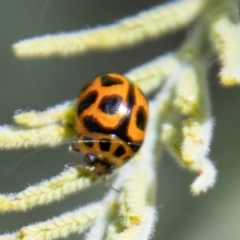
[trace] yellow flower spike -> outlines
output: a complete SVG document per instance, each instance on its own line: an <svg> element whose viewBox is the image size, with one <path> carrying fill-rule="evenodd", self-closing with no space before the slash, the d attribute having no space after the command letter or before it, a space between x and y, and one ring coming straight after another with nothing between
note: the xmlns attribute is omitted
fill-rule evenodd
<svg viewBox="0 0 240 240"><path fill-rule="evenodd" d="M201 154L201 149L200 145L202 145L202 141L201 126L196 120L197 119L189 119L185 121L183 125L183 135L182 152L181 150L182 156L182 161L187 165L193 164L196 160L194 159L198 158L199 154Z"/></svg>
<svg viewBox="0 0 240 240"><path fill-rule="evenodd" d="M119 208L121 219L122 217L122 224L127 227L131 227L132 226L141 224L143 216L145 210L147 194L149 193L149 189L150 185L148 182L147 172L142 169L143 170L139 170L135 173L127 180L126 181L119 197L119 201L120 209Z"/></svg>
<svg viewBox="0 0 240 240"><path fill-rule="evenodd" d="M33 127L39 127L63 121L68 121L68 123L73 123L75 119L74 120L75 114L75 101L69 101L49 108L42 112L36 111L25 112L21 112L17 111L16 115L14 116L14 120L17 124L25 126L30 128Z"/></svg>
<svg viewBox="0 0 240 240"><path fill-rule="evenodd" d="M104 239L103 237L106 226L107 225L109 224L108 217L104 214L105 215L101 214L99 215L103 215L96 219L95 223L92 225L90 229L86 234L84 239L87 240L100 240ZM108 208L106 207L104 208L101 209L104 210Z"/></svg>
<svg viewBox="0 0 240 240"><path fill-rule="evenodd" d="M207 190L215 185L217 177L217 171L215 166L211 160L206 157L203 157L198 163L194 165L192 171L197 171L199 175L190 186L190 189L193 195L199 195L199 194L207 192Z"/></svg>
<svg viewBox="0 0 240 240"><path fill-rule="evenodd" d="M199 175L191 186L191 192L195 195L205 192L215 184L217 172L214 165L207 158L212 135L213 121L210 116L210 110L208 92L206 86L206 80L204 77L196 79L197 73L192 66L188 66L183 64L167 79L165 85L161 88L162 96L158 99L162 104L160 108L160 134L160 139L177 159L180 164L190 170L198 173ZM196 96L198 107L190 105L190 107L186 106L177 105L175 99L180 92L183 99L185 97L182 91L178 89L186 76L188 76L188 80L193 82L191 86L185 92L186 96L192 93ZM199 89L190 91L191 87L196 87ZM183 109L190 109L190 111L183 111ZM189 104L189 102L185 100L185 104ZM194 76L193 80L189 79Z"/></svg>
<svg viewBox="0 0 240 240"><path fill-rule="evenodd" d="M136 44L146 39L157 37L173 31L185 26L200 14L204 9L204 0L182 0L182 1L170 3L163 5L153 7L152 9L141 12L134 16L123 19L114 24L93 29L66 33L48 35L20 41L13 45L13 49L16 56L24 58L35 57L47 57L55 55L65 56L78 54L95 49L112 49Z"/></svg>
<svg viewBox="0 0 240 240"><path fill-rule="evenodd" d="M57 239L68 236L71 233L76 233L76 232L80 233L89 227L99 216L101 212L101 207L102 207L100 203L94 203L83 208L78 209L72 212L62 214L60 216L44 222L40 222L36 224L30 225L25 227L20 230L21 238L19 239L26 240L31 240L35 239L42 240L49 239L47 240L53 239Z"/></svg>
<svg viewBox="0 0 240 240"><path fill-rule="evenodd" d="M192 65L187 68L187 73L191 72L188 76L188 80L190 85L189 89L186 87L185 95L186 93L186 98L188 98L192 91L193 98L196 99L196 105L186 101L185 104L190 104L190 107L184 107L190 111L183 113L189 113L184 117L188 117L182 123L181 130L182 128L182 136L183 136L181 148L181 158L184 164L188 166L196 163L205 157L208 153L211 140L213 124L210 113L210 106L206 80L204 76L199 78L199 72ZM184 89L181 93L183 97ZM182 110L180 107L180 111L183 112ZM180 74L180 80L182 80ZM177 88L175 92L178 92ZM175 96L178 97L178 95Z"/></svg>
<svg viewBox="0 0 240 240"><path fill-rule="evenodd" d="M12 233L13 234L5 234L0 236L0 240L21 240L21 239L17 233L16 234Z"/></svg>
<svg viewBox="0 0 240 240"><path fill-rule="evenodd" d="M124 171L128 171L128 176L123 184L123 186L119 195L118 202L119 207L118 208L119 214L121 221L121 225L125 228L130 228L136 225L140 225L144 219L145 210L149 205L153 205L155 197L154 192L155 194L155 180L154 165L150 168L144 161L152 161L151 156L141 155L141 151L132 161L131 165L129 164L131 168Z"/></svg>
<svg viewBox="0 0 240 240"><path fill-rule="evenodd" d="M64 126L53 124L41 128L21 129L5 126L0 127L0 149L15 149L35 147L46 146L55 146L67 140L76 135L75 131L68 126Z"/></svg>
<svg viewBox="0 0 240 240"><path fill-rule="evenodd" d="M37 205L47 204L54 201L62 199L65 196L85 188L92 184L96 180L93 174L89 170L82 168L83 169L75 168L71 168L66 170L57 176L51 179L29 187L23 191L19 193L15 194L4 195L0 195L0 212L17 211L23 211Z"/></svg>
<svg viewBox="0 0 240 240"><path fill-rule="evenodd" d="M199 92L200 90L199 77L193 67L186 67L185 69L179 77L175 87L175 94L174 103L177 108L183 115L187 115L194 116L198 114L199 114L200 102Z"/></svg>
<svg viewBox="0 0 240 240"><path fill-rule="evenodd" d="M13 203L10 199L10 198L5 195L0 195L0 212L8 211L9 209L13 209L14 207L13 208Z"/></svg>
<svg viewBox="0 0 240 240"><path fill-rule="evenodd" d="M213 22L210 28L210 33L212 44L216 51L222 66L222 68L219 75L221 80L221 83L226 86L232 86L230 85L240 84L240 47L239 49L240 36L239 25L234 23L225 15Z"/></svg>
<svg viewBox="0 0 240 240"><path fill-rule="evenodd" d="M108 233L106 239L107 240L133 240L131 239L143 240L150 239L153 230L151 224L151 223L156 221L157 215L155 207L147 206L144 212L143 221L138 225L134 225L120 232L119 233L119 229L118 225L111 224L108 229Z"/></svg>
<svg viewBox="0 0 240 240"><path fill-rule="evenodd" d="M183 140L181 152L182 154L182 159L185 164L188 165L194 164L199 162L200 161L208 154L209 150L209 146L211 141L212 133L213 123L212 119L208 119L205 121L201 123L196 119L192 118L191 118L183 122Z"/></svg>
<svg viewBox="0 0 240 240"><path fill-rule="evenodd" d="M112 189L105 197L101 202L102 210L101 208L101 213L99 217L95 222L88 232L85 237L85 240L99 240L106 239L107 231L109 231L110 226L114 221L114 229L118 229L118 232L123 229L123 228L119 221L118 213L119 205L117 201L118 196L118 192ZM119 190L122 185L129 174L129 172L123 171L122 174L117 177L112 186L118 190Z"/></svg>
<svg viewBox="0 0 240 240"><path fill-rule="evenodd" d="M161 125L161 140L167 147L170 151L170 152L178 161L182 166L181 155L182 135L181 133L180 126L178 125L174 125L173 123L164 121Z"/></svg>
<svg viewBox="0 0 240 240"><path fill-rule="evenodd" d="M197 120L198 119L190 118L183 122L183 126L179 125L174 125L173 123L163 122L161 129L161 139L166 145L169 149L173 156L177 159L181 166L185 167L190 170L197 173L199 175L194 181L191 185L191 191L193 195L198 195L201 193L205 193L209 188L213 187L216 181L217 176L217 172L216 168L212 162L207 158L208 153L212 135L213 121L212 119L207 119L202 123ZM183 134L181 131L181 127L183 127Z"/></svg>
<svg viewBox="0 0 240 240"><path fill-rule="evenodd" d="M178 77L182 75L186 68L185 68L184 64L180 64L172 73L168 78L163 86L161 90L161 94L158 95L158 100L161 104L158 110L159 112L159 120L158 124L159 136L160 141L167 146L171 153L173 153L178 160L181 161L181 151L182 138L181 121L180 112L179 114L174 103L174 96L176 88L180 81L179 81Z"/></svg>

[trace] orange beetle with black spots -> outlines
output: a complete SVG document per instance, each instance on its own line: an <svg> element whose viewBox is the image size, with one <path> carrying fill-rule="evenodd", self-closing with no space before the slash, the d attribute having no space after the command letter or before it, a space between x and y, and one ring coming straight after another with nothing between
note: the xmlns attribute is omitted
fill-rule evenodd
<svg viewBox="0 0 240 240"><path fill-rule="evenodd" d="M119 168L135 155L141 146L144 140L149 111L148 102L144 95L136 84L129 81L125 76L115 73L108 73L97 76L84 87L80 92L78 96L76 110L76 130L78 134L78 139L77 144L71 146L72 151L79 151L85 154L84 160L88 166L97 175L102 176L112 173L114 169Z"/></svg>

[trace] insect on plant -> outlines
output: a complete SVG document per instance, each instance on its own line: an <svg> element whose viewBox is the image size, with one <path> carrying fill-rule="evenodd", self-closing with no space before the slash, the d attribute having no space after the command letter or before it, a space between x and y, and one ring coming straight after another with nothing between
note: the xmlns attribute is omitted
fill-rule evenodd
<svg viewBox="0 0 240 240"><path fill-rule="evenodd" d="M132 84L127 78L119 74L113 73L108 73L96 77L82 89L78 97L77 104L76 125L76 129L79 136L78 146L71 145L71 150L85 154L84 160L96 175L104 175L112 173L114 169L120 167L136 154L143 142L147 123L148 113L148 103L145 97L136 84Z"/></svg>
<svg viewBox="0 0 240 240"><path fill-rule="evenodd" d="M157 165L163 149L167 150L181 167L196 174L196 178L190 186L190 192L196 196L207 192L216 183L217 173L215 165L208 156L213 132L213 120L208 88L207 73L209 64L214 53L219 60L221 70L219 76L222 86L232 86L240 83L239 68L240 50L239 46L240 38L238 22L238 1L210 0L181 0L158 5L108 25L78 31L46 35L22 40L13 44L13 52L18 59L44 58L77 56L91 51L121 49L139 44L150 39L156 39L185 27L191 29L187 37L177 50L160 54L153 59L128 71L122 75L113 70L109 73L99 72L97 76L83 87L77 98L48 108L44 111L21 111L14 114L14 125L1 125L0 130L0 150L8 150L57 146L66 142L73 142L69 149L84 154L85 165L80 162L67 164L65 169L58 175L26 188L18 193L0 194L0 213L27 211L36 206L49 204L88 187L109 176L112 185L117 191L109 188L103 199L91 202L87 205L48 220L24 226L14 232L0 235L0 240L57 239L63 237L67 238L73 233L85 233L84 240L100 240L107 239L128 240L133 239L144 240L152 238L158 214L162 212L157 207L156 201ZM151 100L144 97L152 95Z"/></svg>

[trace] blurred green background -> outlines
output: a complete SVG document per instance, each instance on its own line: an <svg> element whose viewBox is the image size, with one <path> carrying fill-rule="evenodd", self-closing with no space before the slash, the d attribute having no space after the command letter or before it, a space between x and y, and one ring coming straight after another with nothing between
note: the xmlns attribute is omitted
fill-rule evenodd
<svg viewBox="0 0 240 240"><path fill-rule="evenodd" d="M104 0L98 1L60 0L40 0L36 1L24 0L2 0L0 10L0 124L11 124L14 112L19 109L28 110L34 109L43 110L47 107L75 98L80 88L87 80L100 73L114 71L122 73L159 55L175 49L180 45L191 29L175 33L161 39L152 40L131 48L106 52L97 51L82 55L69 58L58 58L34 60L21 60L14 57L10 46L19 40L48 33L55 33L88 28L109 23L151 7L161 2L156 0L131 1L127 0ZM209 83L213 112L215 119L215 127L210 156L216 164L219 174L216 186L207 193L195 198L189 192L189 186L196 176L180 168L166 153L159 161L157 203L159 216L154 239L167 240L226 240L233 240L240 239L240 137L240 87L230 88L224 88L220 86L217 77L218 71L217 64L215 60L209 66ZM58 174L66 163L81 161L83 156L68 153L68 146L64 145L56 148L35 150L7 151L0 152L0 192L5 193L22 191L25 187ZM45 206L35 208L25 213L9 213L0 215L0 233L11 232L27 224L45 220L76 208L81 205L101 199L108 190L104 182L69 197L62 201ZM2 178L6 171L19 161L21 161L12 171ZM79 239L79 235L72 235L69 239Z"/></svg>

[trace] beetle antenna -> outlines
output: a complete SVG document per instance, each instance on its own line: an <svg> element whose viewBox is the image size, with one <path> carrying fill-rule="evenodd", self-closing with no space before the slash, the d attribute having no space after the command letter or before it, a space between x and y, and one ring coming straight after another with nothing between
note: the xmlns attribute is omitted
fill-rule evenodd
<svg viewBox="0 0 240 240"><path fill-rule="evenodd" d="M42 148L39 148L31 152L23 157L14 164L0 177L0 181L2 181L5 177L6 176L15 168L19 165L26 159L30 156L43 149L45 147L40 147Z"/></svg>

